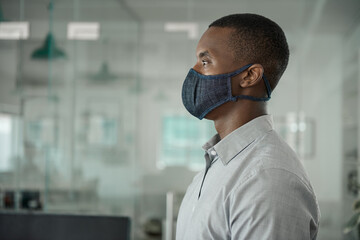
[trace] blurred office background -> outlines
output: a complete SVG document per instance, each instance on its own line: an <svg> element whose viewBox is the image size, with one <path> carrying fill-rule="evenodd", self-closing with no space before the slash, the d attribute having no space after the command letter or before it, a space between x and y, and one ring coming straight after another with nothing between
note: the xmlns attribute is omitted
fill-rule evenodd
<svg viewBox="0 0 360 240"><path fill-rule="evenodd" d="M174 231L170 224L176 221L176 213L183 194L196 172L204 168L202 144L214 134L213 124L206 120L198 121L187 113L181 102L181 85L188 71L195 62L195 48L201 35L212 21L225 15L238 12L250 12L265 15L280 24L287 36L291 53L289 65L269 104L277 129L299 155L308 173L318 197L322 214L319 240L357 239L358 227L344 235L344 226L354 213L353 204L359 197L358 192L360 101L360 1L354 0L112 0L0 0L0 211L33 211L101 215L130 215L132 222L132 239L170 239Z"/></svg>

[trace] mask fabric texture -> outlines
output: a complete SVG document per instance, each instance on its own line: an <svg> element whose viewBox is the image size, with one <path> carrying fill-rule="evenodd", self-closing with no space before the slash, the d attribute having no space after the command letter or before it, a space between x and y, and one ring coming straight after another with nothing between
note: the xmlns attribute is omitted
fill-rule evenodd
<svg viewBox="0 0 360 240"><path fill-rule="evenodd" d="M239 74L251 66L253 64L249 64L233 72L224 74L214 75L203 75L197 72L193 69L190 70L184 81L182 89L182 100L185 107L189 112L191 114L201 120L211 111L217 107L229 101L235 101L238 99L246 99L254 101L268 101L271 97L271 88L269 83L265 76L263 75L268 97L262 98L244 95L232 96L231 83L231 78Z"/></svg>

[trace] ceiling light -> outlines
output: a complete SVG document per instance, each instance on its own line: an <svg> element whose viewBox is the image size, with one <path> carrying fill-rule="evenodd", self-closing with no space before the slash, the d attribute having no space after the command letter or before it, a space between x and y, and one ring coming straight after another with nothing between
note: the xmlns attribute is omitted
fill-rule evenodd
<svg viewBox="0 0 360 240"><path fill-rule="evenodd" d="M28 39L29 35L29 22L0 22L0 39L7 40L11 40ZM1 18L1 14L0 16Z"/></svg>
<svg viewBox="0 0 360 240"><path fill-rule="evenodd" d="M198 35L198 24L193 22L169 22L164 24L164 30L167 32L187 32L188 38L191 39L197 39Z"/></svg>
<svg viewBox="0 0 360 240"><path fill-rule="evenodd" d="M68 39L87 40L96 40L99 38L99 34L100 24L97 22L69 22L67 28L67 37Z"/></svg>

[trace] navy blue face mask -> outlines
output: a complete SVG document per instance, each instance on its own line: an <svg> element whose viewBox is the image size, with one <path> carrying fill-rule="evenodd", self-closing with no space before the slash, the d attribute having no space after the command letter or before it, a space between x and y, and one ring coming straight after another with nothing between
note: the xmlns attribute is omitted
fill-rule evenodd
<svg viewBox="0 0 360 240"><path fill-rule="evenodd" d="M237 99L246 99L254 101L268 101L271 96L271 88L269 83L265 76L263 75L264 80L268 97L264 98L260 98L246 95L232 96L231 83L231 78L239 74L251 66L253 64L249 64L233 72L224 74L214 75L203 75L197 72L193 69L190 70L183 84L182 91L182 100L185 107L191 114L201 120L211 111L217 107L229 101L237 101Z"/></svg>

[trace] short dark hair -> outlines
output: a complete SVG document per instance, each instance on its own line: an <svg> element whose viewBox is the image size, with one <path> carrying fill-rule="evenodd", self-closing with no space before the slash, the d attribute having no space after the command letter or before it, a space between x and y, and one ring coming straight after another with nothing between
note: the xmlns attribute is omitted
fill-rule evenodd
<svg viewBox="0 0 360 240"><path fill-rule="evenodd" d="M289 60L289 50L286 38L284 33L280 26L268 18L255 14L245 13L247 14L234 14L223 17L210 24L209 27L223 27L234 28L234 32L229 40L229 47L234 50L235 61L243 61L247 63L260 63L264 68L264 74L268 79L271 85L272 89L274 89L286 68Z"/></svg>

